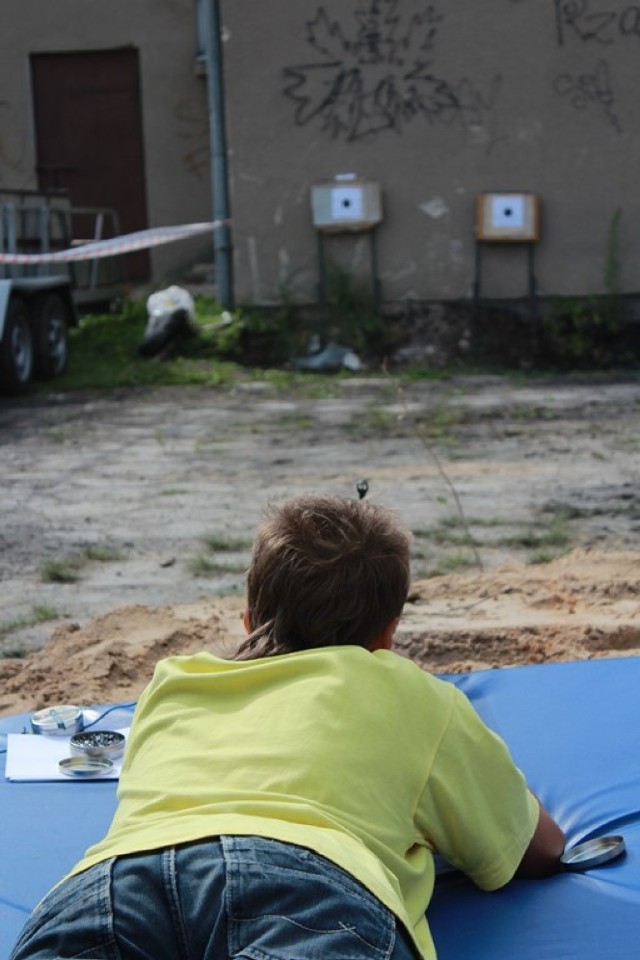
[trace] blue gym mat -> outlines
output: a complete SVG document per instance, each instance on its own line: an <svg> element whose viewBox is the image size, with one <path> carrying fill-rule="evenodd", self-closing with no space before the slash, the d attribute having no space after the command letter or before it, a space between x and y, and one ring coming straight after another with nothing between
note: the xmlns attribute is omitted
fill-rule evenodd
<svg viewBox="0 0 640 960"><path fill-rule="evenodd" d="M565 873L544 881L515 881L497 893L482 893L458 872L446 872L439 878L428 916L440 960L588 960L627 960L636 955L640 910L640 657L491 670L448 678L468 695L487 723L504 737L534 790L566 832L570 845L599 835L623 834L627 850L623 858L583 873ZM115 782L87 782L17 783L4 779L5 756L1 754L0 815L2 821L0 871L0 960L6 959L32 907L107 829L115 807ZM29 728L29 715L0 718L0 748L5 747L6 734ZM112 729L129 725L133 709L119 706L95 728Z"/></svg>

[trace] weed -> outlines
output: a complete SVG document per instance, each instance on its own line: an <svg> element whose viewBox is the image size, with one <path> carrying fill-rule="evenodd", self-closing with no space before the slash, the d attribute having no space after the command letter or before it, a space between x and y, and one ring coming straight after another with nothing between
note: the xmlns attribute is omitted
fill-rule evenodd
<svg viewBox="0 0 640 960"><path fill-rule="evenodd" d="M352 415L345 428L351 433L358 435L374 435L382 437L397 437L406 435L406 428L397 415L372 402L366 410Z"/></svg>
<svg viewBox="0 0 640 960"><path fill-rule="evenodd" d="M615 339L622 326L622 303L620 295L620 233L621 209L616 209L610 221L605 251L603 274L604 294L591 296L586 298L560 297L553 301L551 311L543 318L542 331L553 359L563 365L606 367L613 363L615 356Z"/></svg>
<svg viewBox="0 0 640 960"><path fill-rule="evenodd" d="M22 629L37 625L41 623L57 619L62 615L56 609L42 605L34 605L30 614L0 623L0 638ZM2 656L12 656L6 650Z"/></svg>
<svg viewBox="0 0 640 960"><path fill-rule="evenodd" d="M475 563L479 569L484 569L481 557L469 529L468 522L461 499L456 488L442 463L441 459L424 430L416 425L414 432L416 437L433 462L454 501L457 513L461 520L465 530L468 543L472 550ZM392 381L395 385L395 390L406 415L409 411L403 386L396 380ZM390 376L385 365L384 370L386 375Z"/></svg>
<svg viewBox="0 0 640 960"><path fill-rule="evenodd" d="M204 577L213 576L219 574L243 574L246 570L246 564L234 563L229 562L225 563L216 560L201 554L191 560L189 568L193 576L200 577Z"/></svg>
<svg viewBox="0 0 640 960"><path fill-rule="evenodd" d="M589 516L589 511L585 509L566 503L558 501L550 501L543 506L540 512L542 514L550 514L560 523Z"/></svg>
<svg viewBox="0 0 640 960"><path fill-rule="evenodd" d="M250 548L253 541L214 534L202 536L202 542L213 552L232 552L244 550Z"/></svg>
<svg viewBox="0 0 640 960"><path fill-rule="evenodd" d="M416 417L415 421L417 429L421 429L429 438L441 441L449 437L451 429L464 423L468 417L468 411L460 407L453 407L445 404L441 404L431 408L423 414Z"/></svg>
<svg viewBox="0 0 640 960"><path fill-rule="evenodd" d="M461 546L467 545L472 546L480 546L479 542L466 531L458 533L449 529L435 528L432 532L432 537L435 543L440 545L449 544Z"/></svg>
<svg viewBox="0 0 640 960"><path fill-rule="evenodd" d="M477 565L476 558L466 553L459 552L447 555L439 559L437 566L429 570L427 576L432 577L441 576L472 567Z"/></svg>
<svg viewBox="0 0 640 960"><path fill-rule="evenodd" d="M125 555L120 551L115 548L104 545L87 545L83 550L83 555L87 560L107 563L108 562L116 562L125 559Z"/></svg>
<svg viewBox="0 0 640 960"><path fill-rule="evenodd" d="M537 549L555 547L565 547L571 539L561 523L553 522L549 529L540 533L532 530L526 531L521 534L505 538L499 541L502 545L509 546L522 547L528 549Z"/></svg>
<svg viewBox="0 0 640 960"><path fill-rule="evenodd" d="M228 596L236 596L242 593L244 589L242 585L236 583L227 585L214 587L211 592L211 595L221 598Z"/></svg>
<svg viewBox="0 0 640 960"><path fill-rule="evenodd" d="M80 569L82 565L82 560L76 556L64 559L55 559L46 562L42 570L42 579L46 582L65 584L77 582L80 577Z"/></svg>
<svg viewBox="0 0 640 960"><path fill-rule="evenodd" d="M176 496L187 494L189 492L184 488L166 488L160 491L161 496L171 497Z"/></svg>
<svg viewBox="0 0 640 960"><path fill-rule="evenodd" d="M565 550L541 550L529 556L528 561L529 564L536 565L546 564L551 562L561 556L565 555L567 551Z"/></svg>
<svg viewBox="0 0 640 960"><path fill-rule="evenodd" d="M278 419L277 424L280 427L286 430L299 430L303 431L311 429L314 427L314 422L312 418L308 416L284 415Z"/></svg>

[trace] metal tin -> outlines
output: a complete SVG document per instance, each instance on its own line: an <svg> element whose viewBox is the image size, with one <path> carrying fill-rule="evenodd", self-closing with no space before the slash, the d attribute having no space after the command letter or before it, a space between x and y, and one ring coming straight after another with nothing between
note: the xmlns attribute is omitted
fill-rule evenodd
<svg viewBox="0 0 640 960"><path fill-rule="evenodd" d="M625 845L623 837L619 835L612 835L598 838L581 843L565 851L560 859L566 870L581 871L603 864L620 856L625 852Z"/></svg>
<svg viewBox="0 0 640 960"><path fill-rule="evenodd" d="M89 730L73 735L70 739L71 756L83 756L91 758L107 758L112 760L121 756L124 750L126 739L123 734L116 731Z"/></svg>
<svg viewBox="0 0 640 960"><path fill-rule="evenodd" d="M69 736L82 730L84 726L84 721L82 709L76 705L62 704L41 709L31 716L31 726L34 733L52 736Z"/></svg>
<svg viewBox="0 0 640 960"><path fill-rule="evenodd" d="M113 769L113 762L108 759L96 759L85 757L74 756L61 760L58 765L60 772L72 777L83 778L87 778L101 776L107 773Z"/></svg>

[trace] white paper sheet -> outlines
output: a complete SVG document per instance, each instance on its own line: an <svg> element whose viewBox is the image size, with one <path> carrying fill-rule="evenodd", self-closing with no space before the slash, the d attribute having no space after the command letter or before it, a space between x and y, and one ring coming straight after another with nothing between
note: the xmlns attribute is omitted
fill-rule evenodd
<svg viewBox="0 0 640 960"><path fill-rule="evenodd" d="M70 756L69 738L29 734L11 734L7 734L7 754L5 776L8 780L21 782L88 780L118 780L120 773L122 757L114 760L112 770L100 776L90 777L71 777L60 772L58 765L59 761ZM118 731L126 736L130 728L125 728Z"/></svg>

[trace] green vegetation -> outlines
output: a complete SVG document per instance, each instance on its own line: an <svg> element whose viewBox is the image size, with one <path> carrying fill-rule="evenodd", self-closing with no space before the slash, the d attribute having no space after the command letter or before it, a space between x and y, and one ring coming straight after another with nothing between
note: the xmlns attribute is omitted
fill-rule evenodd
<svg viewBox="0 0 640 960"><path fill-rule="evenodd" d="M246 568L246 563L222 562L210 557L201 554L192 559L189 565L190 572L197 577L204 577L213 576L221 574L240 574L245 572Z"/></svg>
<svg viewBox="0 0 640 960"><path fill-rule="evenodd" d="M43 567L42 572L42 579L46 582L62 584L67 584L77 582L80 578L80 570L82 566L82 560L76 556L64 559L54 559L46 562Z"/></svg>
<svg viewBox="0 0 640 960"><path fill-rule="evenodd" d="M203 536L202 541L211 552L234 552L246 550L251 547L253 541L214 534Z"/></svg>
<svg viewBox="0 0 640 960"><path fill-rule="evenodd" d="M419 573L416 572L416 576L421 576L426 578L430 578L449 574L466 570L473 567L477 567L477 562L473 554L464 552L456 552L439 557L434 566L429 567Z"/></svg>
<svg viewBox="0 0 640 960"><path fill-rule="evenodd" d="M97 544L90 544L83 547L79 553L62 558L55 558L46 562L43 567L41 573L42 579L46 582L64 584L77 582L80 578L82 569L90 562L108 563L123 560L125 555L121 551L107 545Z"/></svg>
<svg viewBox="0 0 640 960"><path fill-rule="evenodd" d="M172 385L203 384L214 386L231 382L235 373L235 365L221 360L215 330L210 327L220 321L221 311L212 304L204 301L197 315L196 335L181 346L181 354L165 361L144 359L138 355L138 349L143 337L147 320L145 303L127 301L118 312L92 315L82 317L79 327L70 331L70 355L68 368L56 381L56 390L101 389L160 384ZM52 389L49 383L34 386L43 391ZM62 437L51 437L59 441Z"/></svg>
<svg viewBox="0 0 640 960"><path fill-rule="evenodd" d="M607 368L616 361L616 339L621 330L623 322L623 305L620 289L620 233L621 209L616 209L610 220L606 243L603 270L603 283L604 293L587 297L557 297L552 303L551 310L543 317L542 332L550 358L562 366Z"/></svg>
<svg viewBox="0 0 640 960"><path fill-rule="evenodd" d="M0 622L0 639L16 631L24 629L46 622L58 619L63 615L56 609L43 605L34 605L30 614L18 617L10 621ZM12 655L6 651L2 655L7 657Z"/></svg>
<svg viewBox="0 0 640 960"><path fill-rule="evenodd" d="M218 558L217 554L244 553L251 547L252 541L215 533L202 536L201 541L209 554L201 553L189 561L189 570L195 577L209 577L227 574L244 574L248 565L245 559L236 561L226 558L222 560Z"/></svg>
<svg viewBox="0 0 640 960"><path fill-rule="evenodd" d="M120 551L115 548L104 545L96 545L88 545L83 550L83 556L89 561L95 561L104 563L122 561L126 556Z"/></svg>

